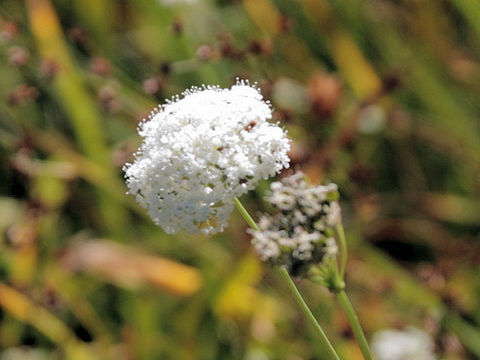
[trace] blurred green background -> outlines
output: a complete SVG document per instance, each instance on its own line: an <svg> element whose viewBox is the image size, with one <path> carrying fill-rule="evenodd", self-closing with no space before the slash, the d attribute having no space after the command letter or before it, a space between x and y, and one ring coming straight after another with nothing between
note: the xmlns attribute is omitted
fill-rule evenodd
<svg viewBox="0 0 480 360"><path fill-rule="evenodd" d="M193 85L208 84L231 86L237 76L257 83L276 109L274 119L285 125L292 140L292 166L306 172L314 182L334 181L339 184L350 252L347 270L348 289L369 339L376 330L415 324L433 336L439 359L480 359L480 128L480 2L476 0L242 0L192 1L156 0L0 0L0 359L163 359L300 360L325 359L284 285L253 256L243 220L235 213L226 232L210 238L186 235L166 236L126 194L121 169L140 143L135 126L155 105ZM348 360L362 359L347 322L329 293L306 280L298 285L339 352ZM243 199L253 215L265 208L262 199L268 187L267 181Z"/></svg>

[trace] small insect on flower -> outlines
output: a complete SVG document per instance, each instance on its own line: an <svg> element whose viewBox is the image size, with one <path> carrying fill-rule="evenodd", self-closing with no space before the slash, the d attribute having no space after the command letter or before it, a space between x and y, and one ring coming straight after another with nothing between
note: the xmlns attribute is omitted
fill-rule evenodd
<svg viewBox="0 0 480 360"><path fill-rule="evenodd" d="M140 124L139 133L143 138L143 142L135 157L135 161L124 166L125 177L129 193L136 196L137 201L146 208L153 221L168 233L174 233L182 229L192 233L212 234L223 230L233 209L233 199L254 188L260 179L273 176L282 169L289 166L288 152L291 145L285 131L277 124L271 123L272 109L269 103L265 101L257 88L244 81L237 80L237 84L228 89L223 89L216 86L193 87L152 113L148 120Z"/></svg>
<svg viewBox="0 0 480 360"><path fill-rule="evenodd" d="M337 186L333 183L323 186L312 186L306 181L305 176L302 172L298 172L293 175L271 184L271 191L266 199L278 212L273 216L262 215L259 224L260 231L249 230L253 237L252 243L261 259L275 265L285 265L292 275L301 275L307 272L312 265L319 265L327 258L334 258L338 251L334 236L334 227L341 222L341 214L340 207L337 201L338 195Z"/></svg>

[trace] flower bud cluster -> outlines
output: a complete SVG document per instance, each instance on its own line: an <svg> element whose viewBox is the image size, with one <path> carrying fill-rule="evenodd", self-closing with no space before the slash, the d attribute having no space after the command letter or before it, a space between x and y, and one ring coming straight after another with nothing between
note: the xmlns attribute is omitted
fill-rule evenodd
<svg viewBox="0 0 480 360"><path fill-rule="evenodd" d="M335 257L337 252L337 247L334 237L334 227L341 222L341 211L338 202L338 186L332 183L324 186L312 186L307 182L303 173L298 172L293 175L271 184L271 191L266 199L278 212L272 216L263 215L259 222L259 231L249 230L253 237L252 243L261 259L276 265L285 265L291 273L296 274L304 272L313 264L320 264L325 257Z"/></svg>

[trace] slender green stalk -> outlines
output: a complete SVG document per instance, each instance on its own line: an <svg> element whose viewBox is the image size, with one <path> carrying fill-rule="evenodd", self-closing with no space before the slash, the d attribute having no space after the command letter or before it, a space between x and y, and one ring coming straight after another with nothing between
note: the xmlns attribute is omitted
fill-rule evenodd
<svg viewBox="0 0 480 360"><path fill-rule="evenodd" d="M343 281L344 279L345 271L347 260L348 255L348 251L346 239L344 229L342 224L340 222L340 224L336 226L336 229L340 251L340 276Z"/></svg>
<svg viewBox="0 0 480 360"><path fill-rule="evenodd" d="M369 346L355 311L344 290L342 290L336 293L337 300L345 313L351 326L355 336L359 344L362 353L365 360L373 360L373 358L370 351Z"/></svg>
<svg viewBox="0 0 480 360"><path fill-rule="evenodd" d="M258 225L255 222L243 205L237 197L234 198L234 203L236 208L240 213L250 227L251 228L256 231L259 231Z"/></svg>
<svg viewBox="0 0 480 360"><path fill-rule="evenodd" d="M335 294L340 305L345 313L356 338L359 344L362 353L365 360L373 360L368 344L356 313L344 289L345 285L344 279L346 263L347 263L348 251L344 229L342 224L336 225L336 230L340 251L340 259L339 274L336 267L334 268L335 276L334 287L329 289Z"/></svg>
<svg viewBox="0 0 480 360"><path fill-rule="evenodd" d="M322 328L317 321L291 278L286 268L282 266L278 266L276 270L282 279L288 286L295 299L295 300L302 311L311 325L316 331L318 335L320 342L321 346L326 354L328 355L328 359L332 359L339 360L339 357L336 352L326 335Z"/></svg>
<svg viewBox="0 0 480 360"><path fill-rule="evenodd" d="M319 338L321 347L329 359L336 360L340 360L340 359L325 333L315 318L290 276L287 269L280 265L276 270L280 277L286 284L294 297L297 304L300 308L313 328L315 329ZM248 212L241 203L238 198L234 197L234 202L237 209L248 224L253 230L259 231L259 228Z"/></svg>

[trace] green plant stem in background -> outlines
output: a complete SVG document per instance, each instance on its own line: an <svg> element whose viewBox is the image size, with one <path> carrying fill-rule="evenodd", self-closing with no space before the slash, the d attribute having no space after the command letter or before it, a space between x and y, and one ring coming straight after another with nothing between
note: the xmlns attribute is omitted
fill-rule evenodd
<svg viewBox="0 0 480 360"><path fill-rule="evenodd" d="M293 295L298 305L306 317L308 321L315 330L319 338L321 347L329 359L340 360L340 359L319 323L318 323L290 276L286 268L282 266L275 268L280 277L286 284ZM259 231L259 228L248 212L241 203L235 196L234 200L235 206L250 227L255 231Z"/></svg>
<svg viewBox="0 0 480 360"><path fill-rule="evenodd" d="M345 291L342 290L336 293L337 300L345 313L351 326L355 336L359 344L362 353L365 360L373 360L373 358L370 351L369 346L357 316L353 307Z"/></svg>
<svg viewBox="0 0 480 360"><path fill-rule="evenodd" d="M341 280L344 280L345 271L347 260L348 255L348 251L346 239L345 234L343 227L343 226L340 222L340 224L336 226L336 229L337 235L340 251L340 274Z"/></svg>

